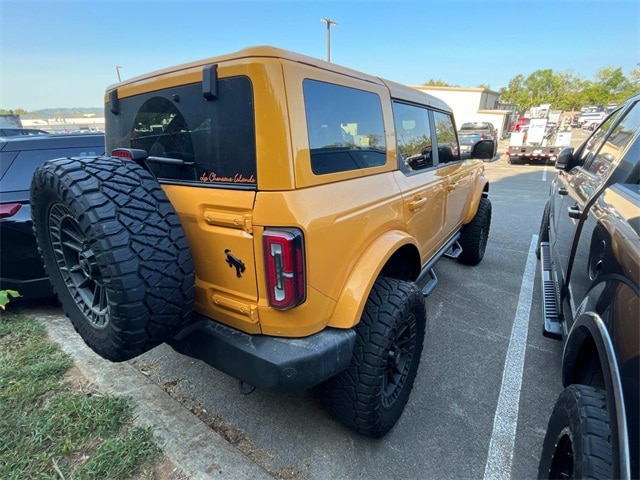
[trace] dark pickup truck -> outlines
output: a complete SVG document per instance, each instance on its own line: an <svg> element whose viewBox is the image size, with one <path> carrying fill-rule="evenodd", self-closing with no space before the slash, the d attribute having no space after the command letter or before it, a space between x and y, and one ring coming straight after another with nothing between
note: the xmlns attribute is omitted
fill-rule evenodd
<svg viewBox="0 0 640 480"><path fill-rule="evenodd" d="M553 182L541 224L539 241L544 307L544 336L563 339L562 383L565 389L559 396L550 418L542 450L539 469L539 478L637 478L640 474L639 458L640 296L640 94L629 99L611 114L577 150L566 148L557 158L556 167L559 171Z"/></svg>
<svg viewBox="0 0 640 480"><path fill-rule="evenodd" d="M498 140L497 135L497 131L493 124L488 122L464 122L458 131L458 136L460 144L460 151L463 156L466 154L469 155L473 148L479 141L492 139L494 141L494 148L491 157L492 158L496 155Z"/></svg>

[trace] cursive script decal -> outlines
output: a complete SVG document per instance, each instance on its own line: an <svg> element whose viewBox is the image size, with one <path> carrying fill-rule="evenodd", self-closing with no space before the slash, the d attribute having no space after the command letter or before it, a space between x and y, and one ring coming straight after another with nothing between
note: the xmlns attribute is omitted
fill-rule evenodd
<svg viewBox="0 0 640 480"><path fill-rule="evenodd" d="M247 178L242 173L237 173L232 176L219 176L214 172L210 172L204 171L200 177L201 182L213 182L236 183L257 183L253 174Z"/></svg>

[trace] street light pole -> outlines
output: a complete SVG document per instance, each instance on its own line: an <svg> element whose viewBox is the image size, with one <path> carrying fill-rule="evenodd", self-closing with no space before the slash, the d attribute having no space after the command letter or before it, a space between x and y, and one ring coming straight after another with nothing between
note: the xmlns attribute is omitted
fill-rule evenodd
<svg viewBox="0 0 640 480"><path fill-rule="evenodd" d="M121 66L117 65L116 64L116 69L118 78L118 82L121 82L120 70Z"/></svg>
<svg viewBox="0 0 640 480"><path fill-rule="evenodd" d="M330 30L331 26L337 25L337 23L328 18L323 18L319 21L327 23L327 61L330 62Z"/></svg>

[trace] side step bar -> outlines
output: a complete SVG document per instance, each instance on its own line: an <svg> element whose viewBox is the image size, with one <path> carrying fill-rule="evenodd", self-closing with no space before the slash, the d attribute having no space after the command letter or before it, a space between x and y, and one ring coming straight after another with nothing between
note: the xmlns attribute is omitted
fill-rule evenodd
<svg viewBox="0 0 640 480"><path fill-rule="evenodd" d="M433 268L436 263L444 256L451 258L457 258L462 250L458 242L460 236L460 232L456 232L445 244L423 268L416 282L417 284L421 284L428 276L429 278L426 283L422 288L422 294L426 297L434 290L438 283L438 279Z"/></svg>
<svg viewBox="0 0 640 480"><path fill-rule="evenodd" d="M438 283L438 279L435 272L433 268L431 268L428 272L430 277L431 277L427 282L422 289L422 293L425 297L429 295L434 290Z"/></svg>
<svg viewBox="0 0 640 480"><path fill-rule="evenodd" d="M544 320L543 335L550 338L562 339L562 332L559 315L557 286L553 276L550 247L549 242L541 242L540 249L540 257L543 303L543 312Z"/></svg>
<svg viewBox="0 0 640 480"><path fill-rule="evenodd" d="M463 249L458 241L455 241L450 247L444 254L444 257L451 259L457 259L460 255L461 254Z"/></svg>

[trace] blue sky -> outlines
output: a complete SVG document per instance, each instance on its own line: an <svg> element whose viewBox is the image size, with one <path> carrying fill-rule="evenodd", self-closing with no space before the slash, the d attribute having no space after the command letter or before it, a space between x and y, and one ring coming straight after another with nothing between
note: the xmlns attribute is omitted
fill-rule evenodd
<svg viewBox="0 0 640 480"><path fill-rule="evenodd" d="M640 0L424 0L420 1L390 0L295 1L203 0L0 0L0 108L29 110L64 107L102 107L105 87L117 81L116 64L123 79L172 65L227 53L255 45L271 45L319 58L326 59L326 24L319 21L323 16L338 22L331 30L331 61L342 65L412 86L435 78L468 88L487 83L496 91L516 75L549 68L559 72L569 71L590 80L598 69L609 66L620 67L626 75L640 63Z"/></svg>

